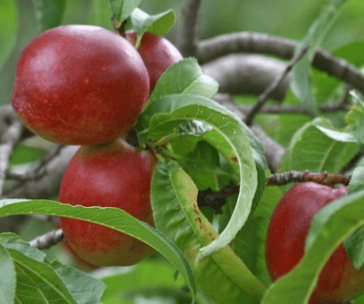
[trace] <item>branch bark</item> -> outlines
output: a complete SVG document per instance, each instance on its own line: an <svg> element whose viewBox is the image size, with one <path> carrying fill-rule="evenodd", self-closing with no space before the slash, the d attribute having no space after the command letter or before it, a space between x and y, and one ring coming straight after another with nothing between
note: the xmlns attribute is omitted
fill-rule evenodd
<svg viewBox="0 0 364 304"><path fill-rule="evenodd" d="M296 41L292 40L260 33L244 32L221 35L210 39L201 41L198 45L197 58L200 64L204 64L220 57L235 53L269 54L277 56L284 59L290 59L294 56L294 52L300 43ZM364 94L364 75L354 66L342 59L336 57L324 50L319 48L316 52L312 64L316 68L325 72L351 85Z"/></svg>

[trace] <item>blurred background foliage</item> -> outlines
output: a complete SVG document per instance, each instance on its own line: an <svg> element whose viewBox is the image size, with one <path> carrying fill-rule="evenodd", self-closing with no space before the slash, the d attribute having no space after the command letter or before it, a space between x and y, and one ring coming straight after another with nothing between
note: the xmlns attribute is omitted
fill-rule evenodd
<svg viewBox="0 0 364 304"><path fill-rule="evenodd" d="M313 21L319 14L326 1L307 0L303 1L297 0L248 0L244 1L238 0L223 1L219 0L205 0L203 3L200 22L200 38L203 39L226 33L244 31L261 32L298 40L302 39ZM0 105L10 103L11 94L15 75L17 62L22 51L29 42L41 32L37 26L33 6L38 0L1 0L0 5L0 88L1 92L0 99ZM350 0L322 43L322 47L330 51L346 44L363 38L364 18L364 7L361 0ZM110 11L107 0L55 0L49 2L59 6L65 5L65 11L62 17L61 24L95 24L112 29L112 24L110 20ZM183 0L149 0L142 2L140 7L150 14L155 14L173 8L177 14L177 23L166 36L171 42L175 41Z"/></svg>

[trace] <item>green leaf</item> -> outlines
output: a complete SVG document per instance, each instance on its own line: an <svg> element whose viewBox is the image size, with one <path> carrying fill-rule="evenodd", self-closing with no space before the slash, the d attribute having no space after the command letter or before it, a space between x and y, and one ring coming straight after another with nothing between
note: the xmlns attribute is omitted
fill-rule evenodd
<svg viewBox="0 0 364 304"><path fill-rule="evenodd" d="M210 143L222 153L228 162L233 166L240 178L240 189L237 203L229 223L218 239L213 242L206 247L201 249L201 255L206 256L224 247L231 242L237 233L242 227L247 219L252 206L252 201L256 192L258 176L253 156L253 152L243 122L232 113L217 103L209 99L198 96L185 94L181 95L170 95L164 96L157 101L151 104L148 110L142 114L141 118L146 129L138 136L142 140L156 140L175 130L183 121L190 120L198 120L210 125L214 130L204 134L203 139Z"/></svg>
<svg viewBox="0 0 364 304"><path fill-rule="evenodd" d="M117 19L118 23L117 22L117 27L120 27L122 23L123 22L128 18L129 18L134 9L138 7L141 2L141 0L109 0L110 5L113 17Z"/></svg>
<svg viewBox="0 0 364 304"><path fill-rule="evenodd" d="M88 5L90 6L90 12L88 18L88 24L90 24L113 30L113 25L110 19L112 15L110 7L109 2L108 0L92 0L92 4Z"/></svg>
<svg viewBox="0 0 364 304"><path fill-rule="evenodd" d="M165 256L178 270L182 274L193 294L197 293L196 292L195 282L189 266L186 260L179 250L175 246L156 230L145 223L138 220L126 212L118 208L84 207L79 205L73 206L66 204L62 204L54 201L42 200L30 200L8 199L6 200L0 200L0 217L4 216L20 214L42 214L65 217L70 217L76 219L85 220L108 227L132 236L146 243L157 250Z"/></svg>
<svg viewBox="0 0 364 304"><path fill-rule="evenodd" d="M33 303L43 303L46 299L48 302L67 303L77 304L60 277L51 267L43 263L33 259L16 250L8 249L15 263L17 274L17 288L16 295L19 303L28 303L31 298Z"/></svg>
<svg viewBox="0 0 364 304"><path fill-rule="evenodd" d="M221 169L220 170L219 154L217 150L213 146L208 143L204 141L199 141L194 150L189 153L186 158L183 158L180 163L182 167L189 175L193 180L199 190L204 190L210 188L214 191L218 191L218 184L217 175L230 175Z"/></svg>
<svg viewBox="0 0 364 304"><path fill-rule="evenodd" d="M108 271L103 271L99 276L96 272L95 277L102 280L107 286L100 301L103 303L109 301L115 297L136 289L148 287L162 286L179 288L184 285L182 276L178 276L176 280L173 278L176 272L174 267L164 261L147 259L129 269L129 271L125 271L126 267L118 268L109 268ZM153 276L153 280L149 279Z"/></svg>
<svg viewBox="0 0 364 304"><path fill-rule="evenodd" d="M11 256L4 246L0 242L0 273L2 274L0 278L0 303L14 303L15 294L16 286L16 273L14 264Z"/></svg>
<svg viewBox="0 0 364 304"><path fill-rule="evenodd" d="M258 245L257 256L256 275L265 286L268 286L272 281L268 272L266 263L265 254L265 250L266 236L270 220L276 206L281 198L282 198L283 194L279 186L270 186L266 187L263 195L253 215L254 220L256 227L256 234L260 241Z"/></svg>
<svg viewBox="0 0 364 304"><path fill-rule="evenodd" d="M169 10L165 12L155 15L149 15L141 9L135 8L131 15L131 20L134 29L137 35L137 42L135 47L139 49L140 42L144 33L149 32L162 36L169 31L169 30L173 25L176 19L176 16L173 10Z"/></svg>
<svg viewBox="0 0 364 304"><path fill-rule="evenodd" d="M44 262L46 255L45 253L41 251L36 248L30 246L29 243L23 240L18 236L16 234L10 233L4 233L0 234L0 244L1 244L7 249L11 249L16 250L21 252L25 255L35 260L40 262Z"/></svg>
<svg viewBox="0 0 364 304"><path fill-rule="evenodd" d="M303 40L300 47L296 49L296 54L305 46L310 46L309 50L293 68L291 74L291 89L295 95L315 116L319 116L320 113L317 102L314 97L311 87L311 63L317 48L339 14L343 5L348 0L338 0L336 1L331 1L331 5L326 8L314 22L311 26L306 36Z"/></svg>
<svg viewBox="0 0 364 304"><path fill-rule="evenodd" d="M364 167L356 167L352 175L350 182L348 186L348 193L351 193L362 190L364 189Z"/></svg>
<svg viewBox="0 0 364 304"><path fill-rule="evenodd" d="M213 97L216 93L218 89L218 83L212 78L204 74L196 59L194 58L186 58L170 66L161 76L154 89L146 107L145 106L144 113L150 105L163 96L174 94L191 94L209 98Z"/></svg>
<svg viewBox="0 0 364 304"><path fill-rule="evenodd" d="M337 131L327 128L317 125L315 125L315 127L325 134L328 137L338 142L347 142L356 143L358 142L356 138L352 135L349 133L345 132L341 132Z"/></svg>
<svg viewBox="0 0 364 304"><path fill-rule="evenodd" d="M151 198L156 227L166 235L171 241L175 243L186 256L192 267L198 286L214 301L218 303L241 303L241 298L247 303L257 303L265 289L239 258L235 254L231 248L227 246L205 258L200 259L199 250L218 238L218 234L200 211L197 205L197 189L192 180L175 161L169 160L158 163L152 181Z"/></svg>
<svg viewBox="0 0 364 304"><path fill-rule="evenodd" d="M363 203L364 195L364 191L360 191L343 197L334 201L322 209L319 213L314 216L306 243L305 253L304 257L296 267L286 275L278 279L268 290L263 299L262 304L276 304L306 303L314 290L315 284L322 269L331 255L347 236L364 224L364 207Z"/></svg>
<svg viewBox="0 0 364 304"><path fill-rule="evenodd" d="M0 21L1 19L0 26L0 70L8 58L12 51L15 45L18 29L18 18L16 6L16 0L2 0L0 3Z"/></svg>
<svg viewBox="0 0 364 304"><path fill-rule="evenodd" d="M343 142L345 136L335 132L326 132L326 130L332 130L332 125L330 121L322 118L318 118L306 124L293 135L288 151L288 157L284 158L280 168L287 168L300 171L307 170L314 172L320 172L325 171L332 172L336 172L342 168L358 151L358 144L350 142ZM336 141L332 137L342 140L343 141ZM331 138L325 134L329 133ZM321 131L325 129L325 133Z"/></svg>
<svg viewBox="0 0 364 304"><path fill-rule="evenodd" d="M41 33L49 29L60 25L63 15L65 8L66 0L32 0L33 2L35 16L39 33Z"/></svg>
<svg viewBox="0 0 364 304"><path fill-rule="evenodd" d="M53 261L50 265L60 276L64 282L70 292L78 304L100 304L100 299L106 286L104 283L99 281L86 273L76 269L63 265L57 261Z"/></svg>
<svg viewBox="0 0 364 304"><path fill-rule="evenodd" d="M353 264L356 269L360 269L364 263L364 226L362 226L347 238L345 239L344 244L346 250L349 257ZM353 193L364 189L364 167L359 167L354 170L350 182L348 186L348 194Z"/></svg>

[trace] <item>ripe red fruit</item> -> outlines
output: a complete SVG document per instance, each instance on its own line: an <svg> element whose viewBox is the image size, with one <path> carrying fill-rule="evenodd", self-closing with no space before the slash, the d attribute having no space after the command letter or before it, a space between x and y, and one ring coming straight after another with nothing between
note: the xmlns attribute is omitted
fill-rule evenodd
<svg viewBox="0 0 364 304"><path fill-rule="evenodd" d="M76 25L68 25L51 29L43 33L33 40L25 49L19 59L12 99L13 108L24 124L32 131L48 140L64 144L81 145L102 143L114 140L128 131L143 109L149 96L149 75L141 57L128 40L108 30L96 26Z"/></svg>
<svg viewBox="0 0 364 304"><path fill-rule="evenodd" d="M66 171L61 185L60 196L60 202L74 205L112 207L121 208L138 219L153 226L153 219L150 201L150 188L153 171L157 161L155 157L151 152L141 151L120 140L97 146L84 146L79 149L72 159ZM87 262L97 266L116 265L125 266L134 264L144 259L152 254L155 250L144 243L130 236L106 227L84 221L67 218L60 218L60 224L66 239L74 252Z"/></svg>
<svg viewBox="0 0 364 304"><path fill-rule="evenodd" d="M153 91L154 87L161 76L167 69L171 65L183 59L183 57L175 46L165 38L152 33L147 32L143 36L138 51L142 58L148 70L149 75L150 79L150 91ZM135 31L127 31L126 36L131 42L135 46L137 38Z"/></svg>
<svg viewBox="0 0 364 304"><path fill-rule="evenodd" d="M343 186L336 188L321 185L311 182L305 182L292 187L282 198L276 207L271 219L267 233L266 244L266 259L269 272L274 281L291 270L300 261L304 254L305 241L313 216L317 213L325 206L334 200L344 196L347 192L347 187ZM342 243L334 252L320 273L317 285L315 290L311 296L309 303L313 304L330 303L343 303L348 300L356 298L364 289L364 268L356 270L348 257Z"/></svg>

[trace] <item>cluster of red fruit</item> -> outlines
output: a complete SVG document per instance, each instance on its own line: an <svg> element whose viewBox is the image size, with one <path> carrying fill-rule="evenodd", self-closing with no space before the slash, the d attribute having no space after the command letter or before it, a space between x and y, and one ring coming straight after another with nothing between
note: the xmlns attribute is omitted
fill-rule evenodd
<svg viewBox="0 0 364 304"><path fill-rule="evenodd" d="M126 38L100 27L80 25L70 25L54 28L43 33L36 38L26 47L19 60L12 100L12 106L21 120L30 130L48 140L62 144L82 145L72 159L66 171L61 185L60 202L74 205L112 207L121 208L138 219L153 225L153 219L150 201L150 187L153 171L158 159L149 151L141 151L129 145L121 139L135 124L159 78L168 67L183 58L178 50L166 39L151 33L145 33L138 50L134 46L136 42L136 35L134 31L127 32ZM108 228L87 222L65 218L60 218L61 226L72 251L88 263L98 266L109 265L131 265L151 255L153 251L149 246L129 236Z"/></svg>

